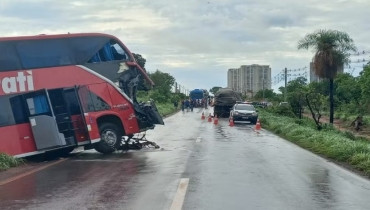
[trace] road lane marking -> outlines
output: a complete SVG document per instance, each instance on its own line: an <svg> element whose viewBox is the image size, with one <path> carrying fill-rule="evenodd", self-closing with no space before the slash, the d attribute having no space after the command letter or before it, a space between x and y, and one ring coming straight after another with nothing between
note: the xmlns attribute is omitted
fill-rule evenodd
<svg viewBox="0 0 370 210"><path fill-rule="evenodd" d="M50 163L41 167L35 169L24 173L11 178L9 178L3 181L0 181L0 186L7 184L11 182L19 179L29 175L37 172L47 168L54 165L58 164L68 159L69 158L64 158L66 159L62 159L52 163Z"/></svg>
<svg viewBox="0 0 370 210"><path fill-rule="evenodd" d="M197 137L196 142L196 143L200 143L201 141L201 137Z"/></svg>
<svg viewBox="0 0 370 210"><path fill-rule="evenodd" d="M180 182L177 191L171 206L170 210L181 210L183 205L184 200L186 193L189 182L189 178L183 178L179 180L181 181Z"/></svg>
<svg viewBox="0 0 370 210"><path fill-rule="evenodd" d="M85 160L81 159L79 160L75 159L77 160L71 160L74 162L118 162L133 161L130 159L115 159L117 160L111 159L112 160L106 159L93 159Z"/></svg>

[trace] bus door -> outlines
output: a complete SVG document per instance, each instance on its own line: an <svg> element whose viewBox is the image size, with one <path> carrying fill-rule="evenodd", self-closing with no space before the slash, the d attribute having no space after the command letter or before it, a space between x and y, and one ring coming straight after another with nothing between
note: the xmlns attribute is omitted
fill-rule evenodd
<svg viewBox="0 0 370 210"><path fill-rule="evenodd" d="M86 125L82 113L82 109L77 95L76 88L62 88L56 89L48 90L48 94L53 112L56 121L58 126L59 132L63 133L66 139L68 145L76 145L80 142L89 143L89 139L87 135Z"/></svg>
<svg viewBox="0 0 370 210"><path fill-rule="evenodd" d="M81 101L78 95L78 89L79 88L76 87L72 88L67 88L63 89L63 96L69 112L72 124L73 130L74 135L76 140L79 145L91 143L88 132L87 127L85 120L83 109L81 105Z"/></svg>
<svg viewBox="0 0 370 210"><path fill-rule="evenodd" d="M47 90L42 90L24 94L24 98L28 109L29 118L36 145L37 150L49 149L54 148L68 146L75 146L79 140L83 139L83 140L87 139L86 128L84 121L84 119L81 114L81 107L77 97L75 88L70 88L66 89L61 88L57 89Z"/></svg>
<svg viewBox="0 0 370 210"><path fill-rule="evenodd" d="M56 117L47 91L45 90L46 89L24 94L23 96L27 108L29 120L34 138L37 150L41 150L46 149L55 148L68 145L72 143L67 135L60 129L58 124L61 124L61 119Z"/></svg>

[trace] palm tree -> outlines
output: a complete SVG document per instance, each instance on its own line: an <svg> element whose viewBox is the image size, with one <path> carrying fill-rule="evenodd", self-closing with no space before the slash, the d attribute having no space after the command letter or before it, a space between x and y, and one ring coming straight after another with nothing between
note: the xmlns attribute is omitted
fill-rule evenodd
<svg viewBox="0 0 370 210"><path fill-rule="evenodd" d="M302 39L298 43L298 49L304 49L313 48L315 52L313 59L315 74L321 78L325 78L329 79L329 89L330 111L330 123L333 124L334 110L334 101L333 97L334 93L334 79L337 73L338 68L342 68L344 64L348 64L349 60L349 51L357 51L353 41L347 33L334 30L319 30L313 33L308 34Z"/></svg>

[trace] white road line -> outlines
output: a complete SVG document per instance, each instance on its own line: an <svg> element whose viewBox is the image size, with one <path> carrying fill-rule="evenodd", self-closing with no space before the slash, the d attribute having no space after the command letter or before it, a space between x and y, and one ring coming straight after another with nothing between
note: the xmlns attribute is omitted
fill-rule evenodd
<svg viewBox="0 0 370 210"><path fill-rule="evenodd" d="M182 208L186 193L189 181L189 178L182 178L181 180L180 178L180 183L179 183L177 191L171 206L170 210L181 210Z"/></svg>
<svg viewBox="0 0 370 210"><path fill-rule="evenodd" d="M201 142L201 137L197 137L196 142L197 143Z"/></svg>

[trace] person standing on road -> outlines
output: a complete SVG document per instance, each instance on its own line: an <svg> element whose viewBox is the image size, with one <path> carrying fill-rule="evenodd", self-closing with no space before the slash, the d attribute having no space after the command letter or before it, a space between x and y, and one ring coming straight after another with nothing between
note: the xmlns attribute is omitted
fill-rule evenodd
<svg viewBox="0 0 370 210"><path fill-rule="evenodd" d="M189 106L189 99L186 99L185 102L185 107L187 110L188 112Z"/></svg>
<svg viewBox="0 0 370 210"><path fill-rule="evenodd" d="M194 100L190 99L189 104L191 112L192 111L193 111L194 104Z"/></svg>
<svg viewBox="0 0 370 210"><path fill-rule="evenodd" d="M185 105L185 100L182 100L181 104L181 108L184 113Z"/></svg>

